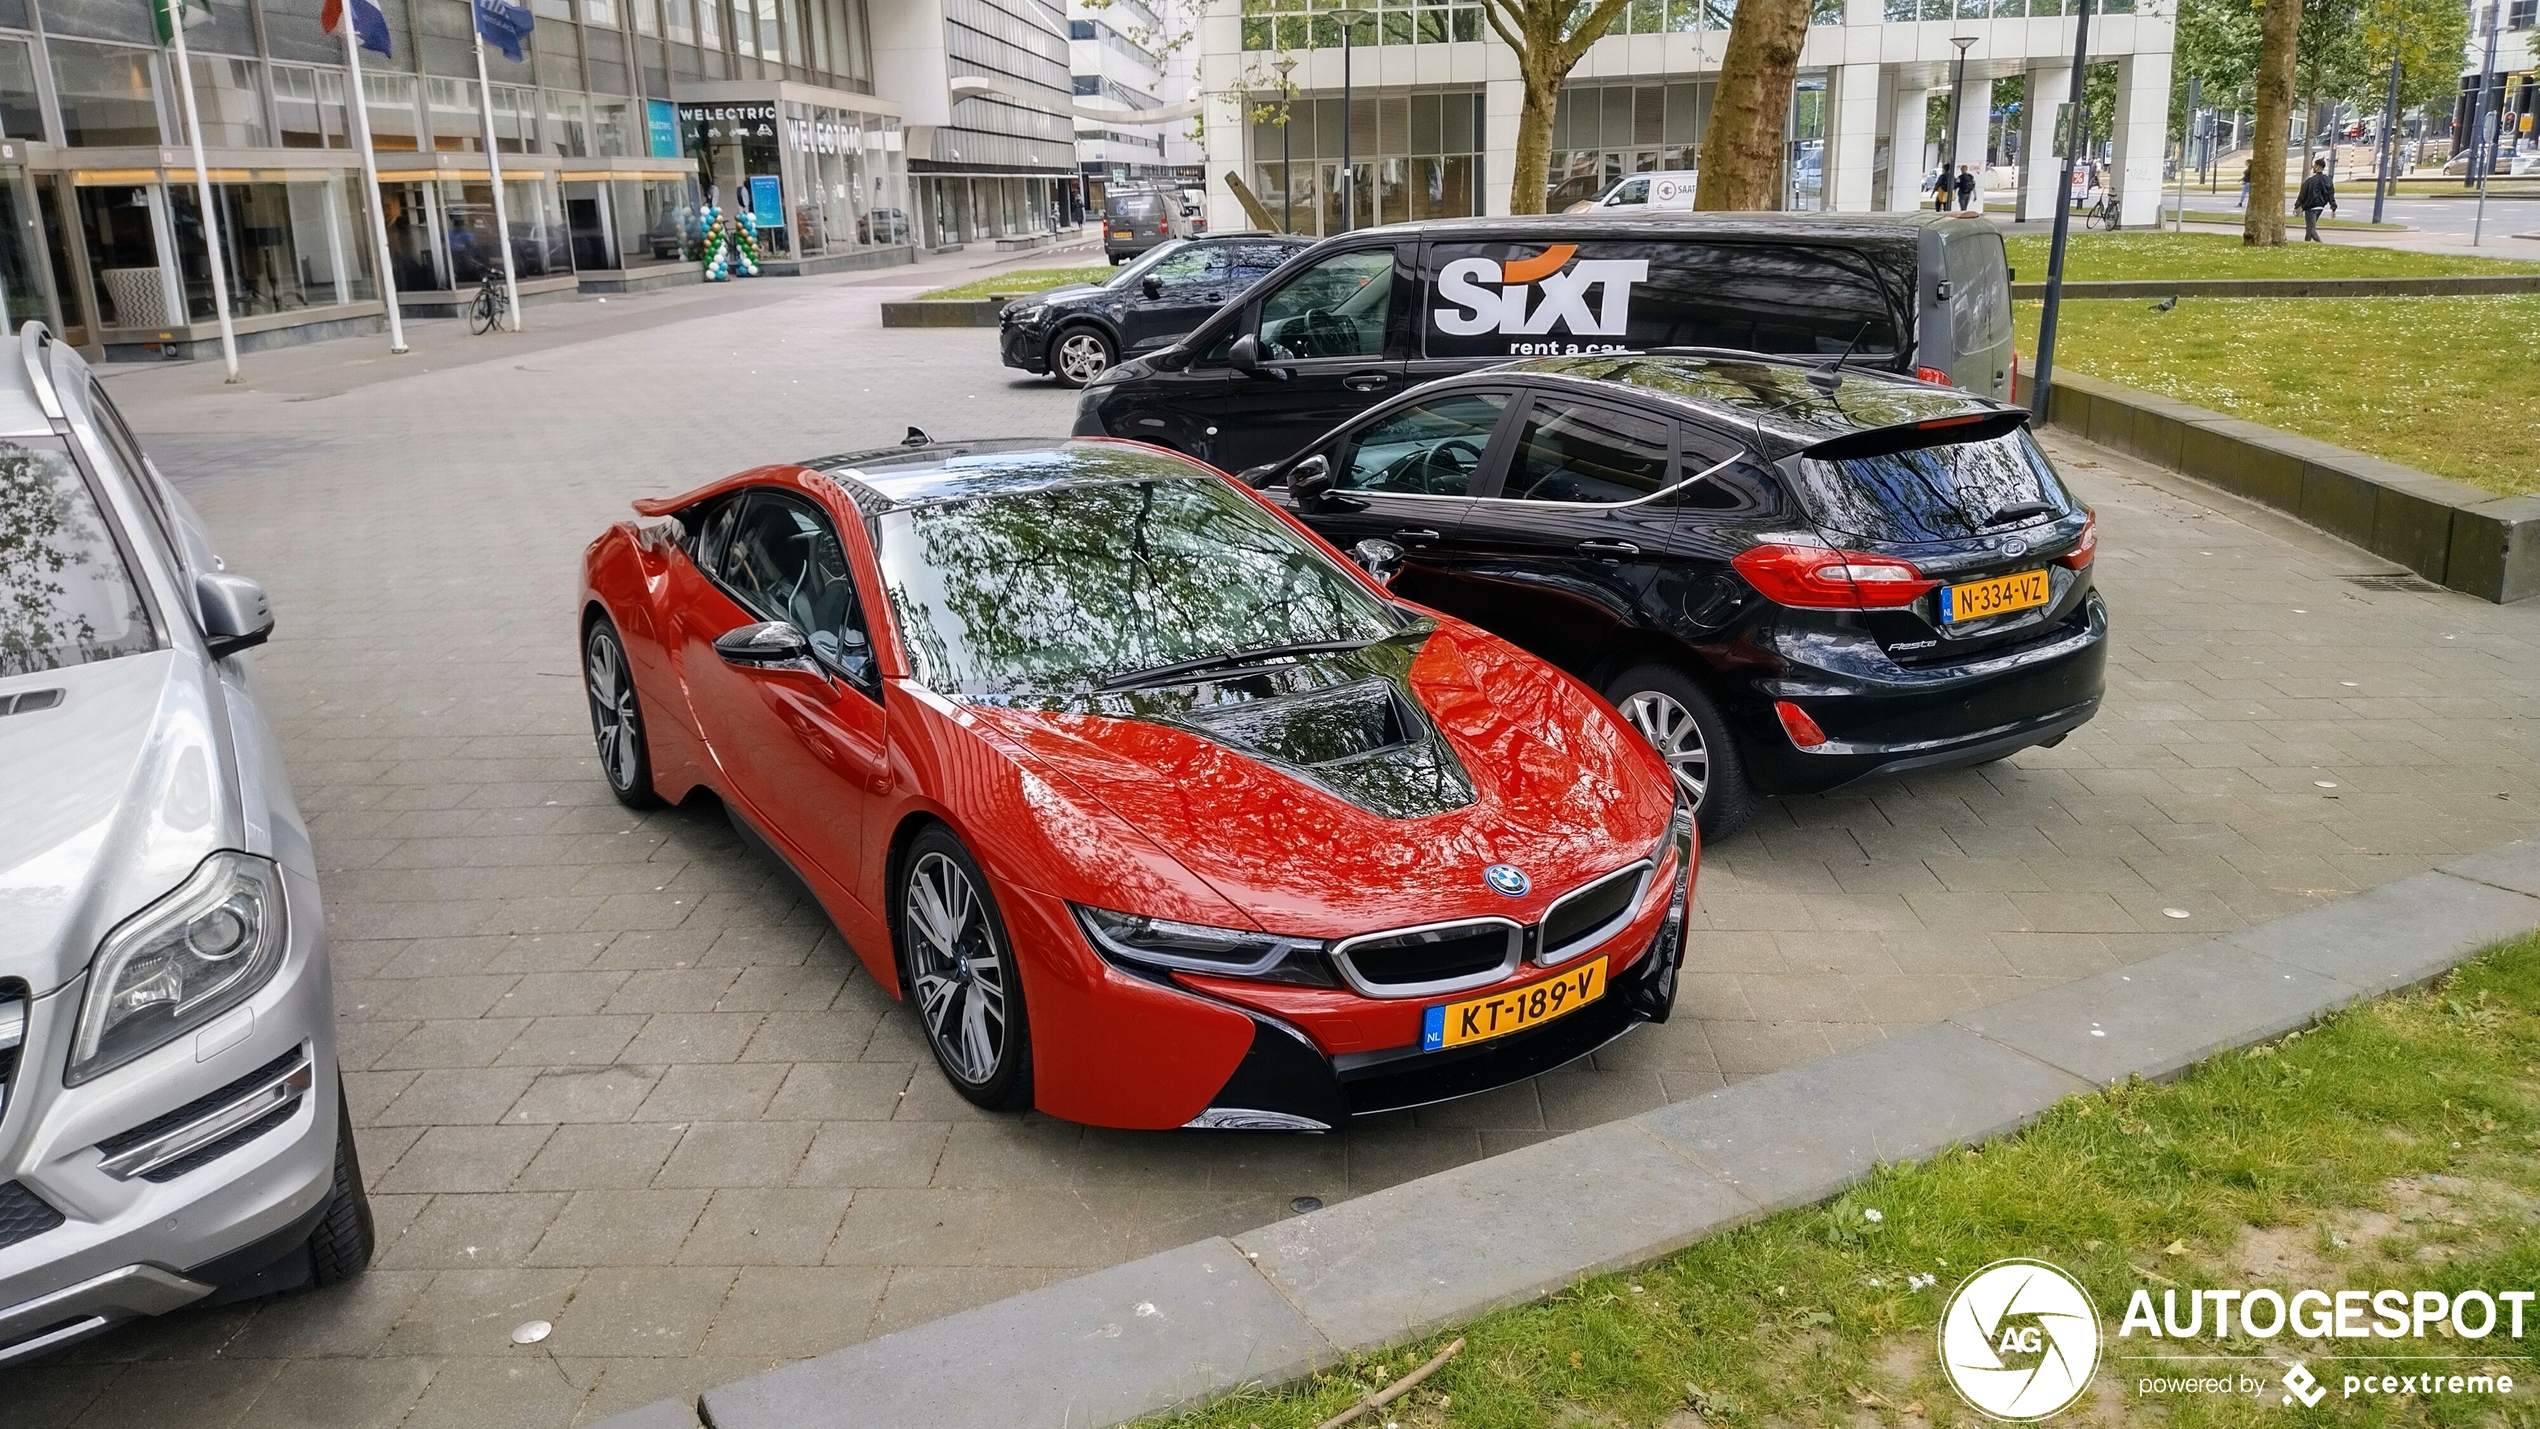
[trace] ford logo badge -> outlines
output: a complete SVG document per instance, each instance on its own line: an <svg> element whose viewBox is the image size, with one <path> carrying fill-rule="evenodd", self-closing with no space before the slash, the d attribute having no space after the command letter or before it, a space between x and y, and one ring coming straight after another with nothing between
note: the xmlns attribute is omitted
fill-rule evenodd
<svg viewBox="0 0 2540 1429"><path fill-rule="evenodd" d="M2004 555L2014 557L2022 556L2029 550L2028 543L2024 540L2016 538L2011 538L2003 541L2000 549Z"/></svg>
<svg viewBox="0 0 2540 1429"><path fill-rule="evenodd" d="M1485 882L1494 890L1506 896L1519 897L1528 893L1531 885L1528 876L1518 868L1503 863L1489 866L1484 873Z"/></svg>

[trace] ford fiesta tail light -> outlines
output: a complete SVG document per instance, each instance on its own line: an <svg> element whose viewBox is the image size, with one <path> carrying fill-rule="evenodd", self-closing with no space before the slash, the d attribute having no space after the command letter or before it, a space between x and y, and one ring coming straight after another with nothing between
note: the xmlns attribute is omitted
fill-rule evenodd
<svg viewBox="0 0 2540 1429"><path fill-rule="evenodd" d="M1784 730L1795 746L1805 749L1818 747L1827 743L1827 736L1819 725L1804 711L1790 701L1780 701L1775 704L1775 712Z"/></svg>
<svg viewBox="0 0 2540 1429"><path fill-rule="evenodd" d="M2053 563L2078 571L2087 568L2094 558L2096 544L2095 513L2087 518L2076 547L2068 553L2053 558Z"/></svg>
<svg viewBox="0 0 2540 1429"><path fill-rule="evenodd" d="M1917 366L1914 370L1914 376L1918 381L1945 386L1952 385L1949 374L1942 370L1927 366Z"/></svg>
<svg viewBox="0 0 2540 1429"><path fill-rule="evenodd" d="M1914 565L1901 559L1825 548L1763 543L1741 553L1732 560L1733 567L1765 597L1788 607L1820 609L1885 609L1905 607L1940 583L1922 575Z"/></svg>

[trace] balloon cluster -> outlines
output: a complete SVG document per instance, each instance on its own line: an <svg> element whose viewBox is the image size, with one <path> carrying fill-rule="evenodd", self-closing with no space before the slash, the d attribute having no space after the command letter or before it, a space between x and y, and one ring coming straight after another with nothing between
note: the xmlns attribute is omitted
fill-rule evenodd
<svg viewBox="0 0 2540 1429"><path fill-rule="evenodd" d="M736 214L726 214L718 206L708 205L703 212L705 280L712 282L725 281L735 276L757 276L759 272L759 254L751 228Z"/></svg>

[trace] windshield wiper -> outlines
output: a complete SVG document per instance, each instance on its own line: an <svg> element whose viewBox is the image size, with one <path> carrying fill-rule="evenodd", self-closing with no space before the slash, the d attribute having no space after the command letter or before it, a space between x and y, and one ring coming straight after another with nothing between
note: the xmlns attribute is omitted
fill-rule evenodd
<svg viewBox="0 0 2540 1429"><path fill-rule="evenodd" d="M1979 529L1988 529L2015 521L2056 514L2059 509L2055 504L2044 501L2027 501L2008 504L1996 510L1980 524Z"/></svg>
<svg viewBox="0 0 2540 1429"><path fill-rule="evenodd" d="M1356 651L1376 643L1377 639L1298 642L1193 658L1161 664L1104 678L1095 687L1102 690L1113 690L1161 682L1179 676L1226 668L1239 667L1285 656Z"/></svg>

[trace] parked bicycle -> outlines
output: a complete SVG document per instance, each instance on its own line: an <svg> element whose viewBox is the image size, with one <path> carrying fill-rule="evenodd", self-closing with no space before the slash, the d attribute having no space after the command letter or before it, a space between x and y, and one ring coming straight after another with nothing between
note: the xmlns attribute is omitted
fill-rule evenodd
<svg viewBox="0 0 2540 1429"><path fill-rule="evenodd" d="M482 277L479 288L470 305L469 314L471 332L480 335L508 323L509 300L499 272L489 269Z"/></svg>
<svg viewBox="0 0 2540 1429"><path fill-rule="evenodd" d="M2090 229L2114 231L2119 228L2119 198L2112 192L2104 194L2090 206L2086 214L2086 227Z"/></svg>

